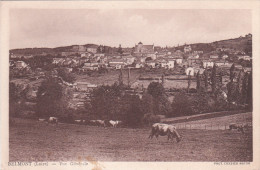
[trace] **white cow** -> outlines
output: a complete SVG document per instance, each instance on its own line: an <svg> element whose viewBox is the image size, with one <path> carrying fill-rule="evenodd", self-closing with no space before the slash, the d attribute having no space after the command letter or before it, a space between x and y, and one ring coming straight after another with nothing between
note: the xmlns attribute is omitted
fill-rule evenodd
<svg viewBox="0 0 260 170"><path fill-rule="evenodd" d="M86 120L74 120L76 123L81 124L85 124L86 122Z"/></svg>
<svg viewBox="0 0 260 170"><path fill-rule="evenodd" d="M43 119L39 118L39 122L45 122L46 120L47 119Z"/></svg>
<svg viewBox="0 0 260 170"><path fill-rule="evenodd" d="M77 123L81 123L81 120L73 120Z"/></svg>
<svg viewBox="0 0 260 170"><path fill-rule="evenodd" d="M115 129L116 125L117 127L118 121L115 121L111 120L109 122Z"/></svg>
<svg viewBox="0 0 260 170"><path fill-rule="evenodd" d="M152 129L151 133L149 137L150 138L152 139L154 135L155 135L158 140L158 138L159 134L161 136L166 136L166 135L168 136L168 140L173 140L173 138L176 138L176 141L179 142L180 142L182 137L181 137L177 131L175 126L174 125L170 125L161 123L156 123L152 125Z"/></svg>
<svg viewBox="0 0 260 170"><path fill-rule="evenodd" d="M58 124L58 118L56 117L50 117L48 121L48 123L54 123Z"/></svg>
<svg viewBox="0 0 260 170"><path fill-rule="evenodd" d="M123 122L121 121L115 120L117 121L110 120L109 123L115 128L120 124Z"/></svg>

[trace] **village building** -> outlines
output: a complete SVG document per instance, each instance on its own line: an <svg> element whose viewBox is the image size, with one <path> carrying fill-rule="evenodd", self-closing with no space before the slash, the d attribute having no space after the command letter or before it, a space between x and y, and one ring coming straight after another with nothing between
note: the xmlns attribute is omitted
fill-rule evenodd
<svg viewBox="0 0 260 170"><path fill-rule="evenodd" d="M142 68L144 67L144 64L139 62L137 64L136 62L135 68L139 68L137 69Z"/></svg>
<svg viewBox="0 0 260 170"><path fill-rule="evenodd" d="M66 52L61 52L61 56L66 57L73 55L77 55L79 53L75 51L64 51Z"/></svg>
<svg viewBox="0 0 260 170"><path fill-rule="evenodd" d="M194 67L194 73L199 74L203 74L205 70L204 68L196 67Z"/></svg>
<svg viewBox="0 0 260 170"><path fill-rule="evenodd" d="M98 87L97 86L96 84L92 84L87 82L76 82L75 85L76 90L79 91L90 91Z"/></svg>
<svg viewBox="0 0 260 170"><path fill-rule="evenodd" d="M223 67L225 67L230 68L232 65L232 63L227 62L229 61L223 60L218 60L220 61L215 61L216 66Z"/></svg>
<svg viewBox="0 0 260 170"><path fill-rule="evenodd" d="M192 49L190 45L185 45L184 48L184 53L188 53L192 51Z"/></svg>
<svg viewBox="0 0 260 170"><path fill-rule="evenodd" d="M85 52L86 51L86 47L82 45L73 45L72 47L72 51L81 52Z"/></svg>
<svg viewBox="0 0 260 170"><path fill-rule="evenodd" d="M188 67L185 72L186 74L187 75L194 76L194 74L195 72L193 67Z"/></svg>
<svg viewBox="0 0 260 170"><path fill-rule="evenodd" d="M214 66L214 62L210 60L206 60L202 61L203 63L203 68L212 67Z"/></svg>
<svg viewBox="0 0 260 170"><path fill-rule="evenodd" d="M252 60L252 57L245 55L241 56L238 56L238 60L245 60L249 61Z"/></svg>
<svg viewBox="0 0 260 170"><path fill-rule="evenodd" d="M151 68L155 68L156 66L156 62L151 60L150 61L146 61L146 65L150 67Z"/></svg>
<svg viewBox="0 0 260 170"><path fill-rule="evenodd" d="M174 60L166 59L157 59L156 61L161 68L171 69L175 67L174 66L175 61Z"/></svg>
<svg viewBox="0 0 260 170"><path fill-rule="evenodd" d="M19 69L23 69L27 67L29 65L27 64L23 61L16 61L15 63L15 67Z"/></svg>
<svg viewBox="0 0 260 170"><path fill-rule="evenodd" d="M252 68L250 67L244 67L243 69L245 70L243 71L249 73L252 72Z"/></svg>
<svg viewBox="0 0 260 170"><path fill-rule="evenodd" d="M124 68L125 65L127 65L126 62L126 60L121 58L120 59L114 58L115 59L111 59L109 62L109 66L113 68L118 69Z"/></svg>
<svg viewBox="0 0 260 170"><path fill-rule="evenodd" d="M52 63L56 65L60 64L64 61L66 61L62 58L53 58L53 62Z"/></svg>
<svg viewBox="0 0 260 170"><path fill-rule="evenodd" d="M252 34L250 33L244 36L247 38L252 38Z"/></svg>
<svg viewBox="0 0 260 170"><path fill-rule="evenodd" d="M141 43L140 41L137 46L136 44L134 48L134 53L154 53L154 45L143 45L142 41Z"/></svg>
<svg viewBox="0 0 260 170"><path fill-rule="evenodd" d="M98 70L99 68L99 64L97 63L84 63L84 66L82 67L83 71L92 70L93 71L94 70Z"/></svg>
<svg viewBox="0 0 260 170"><path fill-rule="evenodd" d="M193 54L203 54L203 51L193 51Z"/></svg>
<svg viewBox="0 0 260 170"><path fill-rule="evenodd" d="M226 54L222 56L222 59L227 59L228 58L228 54L227 56Z"/></svg>
<svg viewBox="0 0 260 170"><path fill-rule="evenodd" d="M189 66L201 66L202 62L200 58L189 58L187 59L188 65Z"/></svg>
<svg viewBox="0 0 260 170"><path fill-rule="evenodd" d="M94 54L90 52L85 52L83 53L82 54L81 52L80 57L89 57L94 56Z"/></svg>
<svg viewBox="0 0 260 170"><path fill-rule="evenodd" d="M86 51L88 52L95 53L93 54L97 53L98 45L92 44L90 44L86 46Z"/></svg>
<svg viewBox="0 0 260 170"><path fill-rule="evenodd" d="M128 55L126 56L122 56L122 59L124 59L126 64L126 65L130 65L134 63L135 61L135 57L132 56L132 55Z"/></svg>
<svg viewBox="0 0 260 170"><path fill-rule="evenodd" d="M216 54L212 54L214 55L210 55L210 59L218 59L220 57Z"/></svg>

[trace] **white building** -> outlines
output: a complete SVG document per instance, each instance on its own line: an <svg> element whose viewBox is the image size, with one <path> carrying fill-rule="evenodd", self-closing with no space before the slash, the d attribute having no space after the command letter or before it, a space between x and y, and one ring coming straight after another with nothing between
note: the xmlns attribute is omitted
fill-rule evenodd
<svg viewBox="0 0 260 170"><path fill-rule="evenodd" d="M186 72L186 75L189 75L194 76L194 68L190 67L188 67L185 72Z"/></svg>
<svg viewBox="0 0 260 170"><path fill-rule="evenodd" d="M213 61L205 60L207 61L203 61L203 66L204 68L209 67L213 67L214 66L214 62Z"/></svg>

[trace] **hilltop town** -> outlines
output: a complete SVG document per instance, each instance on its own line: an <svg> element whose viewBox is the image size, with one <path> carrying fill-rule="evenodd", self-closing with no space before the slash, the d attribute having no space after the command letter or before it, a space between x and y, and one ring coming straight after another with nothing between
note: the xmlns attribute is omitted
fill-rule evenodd
<svg viewBox="0 0 260 170"><path fill-rule="evenodd" d="M30 117L35 115L35 110L40 87L42 82L48 77L55 77L64 88L63 92L67 97L67 106L71 109L80 110L78 117L83 117L86 107L90 104L93 97L93 90L103 86L111 86L116 83L125 85L124 93L132 95L136 95L142 98L151 82L156 82L162 84L168 99L171 103L176 92L184 91L189 94L196 93L200 90L200 87L204 86L204 91L212 91L206 84L212 84L210 74L208 80L204 81L206 72L211 73L213 66L217 68L216 78L220 83L221 94L226 98L228 93L227 85L230 81L230 69L233 66L237 76L245 73L249 75L252 70L252 33L238 38L208 43L186 44L173 47L170 46L162 47L151 44L147 45L139 42L132 47L125 48L120 45L117 47L111 47L103 45L90 44L82 45L74 45L65 47L49 48L36 48L16 49L10 50L9 62L10 64L10 82L17 91L26 97L21 98L19 107L23 107L21 115ZM199 85L198 89L198 81L200 81ZM204 111L196 111L199 113Z"/></svg>

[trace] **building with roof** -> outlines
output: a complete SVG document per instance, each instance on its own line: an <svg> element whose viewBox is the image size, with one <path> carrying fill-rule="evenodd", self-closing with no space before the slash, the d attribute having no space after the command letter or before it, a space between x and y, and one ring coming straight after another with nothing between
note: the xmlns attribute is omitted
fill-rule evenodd
<svg viewBox="0 0 260 170"><path fill-rule="evenodd" d="M154 53L154 45L143 45L142 41L141 43L140 41L137 46L136 44L134 48L134 53Z"/></svg>
<svg viewBox="0 0 260 170"><path fill-rule="evenodd" d="M192 50L191 46L190 45L186 45L185 47L184 45L184 52L187 53L191 52Z"/></svg>

